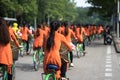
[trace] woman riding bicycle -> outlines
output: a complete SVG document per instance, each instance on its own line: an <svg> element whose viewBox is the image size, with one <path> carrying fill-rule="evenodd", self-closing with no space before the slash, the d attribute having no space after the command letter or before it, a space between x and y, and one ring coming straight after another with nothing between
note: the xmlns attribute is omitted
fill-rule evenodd
<svg viewBox="0 0 120 80"><path fill-rule="evenodd" d="M58 30L60 26L60 22L58 21L54 21L50 23L50 29L51 27L50 32L50 34L48 35L46 35L44 42L45 43L44 46L45 44L44 49L44 72L46 73L49 71L46 69L47 65L52 64L59 66L58 67L58 71L57 69L56 76L58 80L61 76L60 77L61 71L60 72L61 66L61 59L59 51L60 49L61 43L65 44L71 52L72 50L72 48L63 35L58 32Z"/></svg>
<svg viewBox="0 0 120 80"><path fill-rule="evenodd" d="M5 20L1 18L0 19L0 64L2 65L6 65L7 67L8 76L8 80L12 80L12 66L13 62L12 57L12 52L10 44L10 36L8 28Z"/></svg>
<svg viewBox="0 0 120 80"><path fill-rule="evenodd" d="M42 27L39 23L37 26L37 30L35 30L34 35L34 39L33 48L34 50L39 47L41 47L39 48L43 47L43 43L44 39L43 41L45 35L45 31L41 29Z"/></svg>
<svg viewBox="0 0 120 80"><path fill-rule="evenodd" d="M10 34L11 42L14 42L17 47L20 48L20 45L17 39L15 32L11 27L11 26L10 22L7 22L8 29Z"/></svg>
<svg viewBox="0 0 120 80"><path fill-rule="evenodd" d="M28 49L29 51L29 46L27 44L28 42L27 43L28 39L28 35L29 33L32 37L32 34L27 27L26 22L23 22L23 25L20 29L20 31L22 34L21 38L22 42L26 44L27 46L26 47L26 54L28 55L29 54Z"/></svg>
<svg viewBox="0 0 120 80"><path fill-rule="evenodd" d="M77 36L76 38L75 34L72 29L71 30L68 24L68 22L64 22L63 24L65 28L64 31L64 35L66 39L69 43L71 46L75 48L74 44L72 42L72 37L77 40ZM70 63L71 61L70 66L73 67L74 66L73 61L73 53L74 52L70 51Z"/></svg>

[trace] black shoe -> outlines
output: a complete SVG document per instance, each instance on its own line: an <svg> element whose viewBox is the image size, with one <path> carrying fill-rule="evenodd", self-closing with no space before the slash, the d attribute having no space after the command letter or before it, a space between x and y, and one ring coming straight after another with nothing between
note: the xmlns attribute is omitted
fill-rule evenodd
<svg viewBox="0 0 120 80"><path fill-rule="evenodd" d="M8 80L12 80L12 74L9 74L8 72Z"/></svg>
<svg viewBox="0 0 120 80"><path fill-rule="evenodd" d="M83 52L83 56L85 56L86 52Z"/></svg>
<svg viewBox="0 0 120 80"><path fill-rule="evenodd" d="M31 53L28 52L25 54L29 55Z"/></svg>

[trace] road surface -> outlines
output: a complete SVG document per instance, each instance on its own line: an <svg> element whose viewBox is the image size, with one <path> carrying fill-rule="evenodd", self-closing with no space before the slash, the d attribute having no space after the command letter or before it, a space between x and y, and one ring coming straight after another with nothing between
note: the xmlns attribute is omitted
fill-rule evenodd
<svg viewBox="0 0 120 80"><path fill-rule="evenodd" d="M86 45L86 50L87 54L83 57L77 58L75 52L74 54L74 58L73 63L74 61L74 67L69 68L67 72L67 78L68 76L70 80L120 80L120 54L116 53L113 45L114 44L110 45L103 45L103 41L102 39L100 40L96 40L91 43L91 45L87 46ZM32 54L29 55L22 58L23 57L19 57L19 58L18 62L17 60L15 65L16 67L16 80L42 80L41 75L42 72L43 74L42 64L40 64L40 69L37 71L34 70L33 67Z"/></svg>

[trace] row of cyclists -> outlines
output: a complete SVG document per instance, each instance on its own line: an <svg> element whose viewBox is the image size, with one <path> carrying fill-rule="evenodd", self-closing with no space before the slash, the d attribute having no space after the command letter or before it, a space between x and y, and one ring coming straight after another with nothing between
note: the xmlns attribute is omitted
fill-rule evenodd
<svg viewBox="0 0 120 80"><path fill-rule="evenodd" d="M103 26L99 25L100 26L92 25L83 25L81 24L71 25L70 26L68 22L62 22L55 20L57 21L51 21L49 28L45 23L41 24L38 24L36 29L31 31L28 27L30 26L25 23L24 21L23 24L19 29L17 23L14 23L12 28L9 22L5 23L7 22L1 18L0 19L0 56L0 64L5 65L7 65L8 76L8 80L12 80L12 78L11 67L13 63L12 58L12 51L10 45L11 45L10 42L13 41L14 41L17 47L20 48L21 48L20 43L17 39L19 38L21 41L27 43L25 44L29 44L28 37L28 35L32 37L34 37L33 46L33 50L36 50L38 47L41 48L43 47L44 51L44 56L43 67L44 73L46 73L48 72L47 67L50 63L51 64L57 65L58 68L56 72L56 76L58 80L66 80L66 72L69 65L73 67L74 66L73 61L73 50L75 50L75 46L73 43L73 41L77 41L78 43L83 44L83 56L85 56L85 43L84 43L86 36L91 42L91 36L98 34L100 35L103 31ZM67 56L68 52L70 55L70 61L69 61ZM29 50L27 45L26 54L29 54L28 50Z"/></svg>

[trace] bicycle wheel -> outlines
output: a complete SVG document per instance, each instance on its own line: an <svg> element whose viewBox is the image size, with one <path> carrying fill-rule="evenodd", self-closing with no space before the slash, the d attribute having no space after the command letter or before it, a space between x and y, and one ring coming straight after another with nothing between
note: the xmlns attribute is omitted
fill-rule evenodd
<svg viewBox="0 0 120 80"><path fill-rule="evenodd" d="M12 80L15 80L15 65L13 63L12 68Z"/></svg>
<svg viewBox="0 0 120 80"><path fill-rule="evenodd" d="M8 77L6 69L4 72L4 79L2 80L8 80Z"/></svg>
<svg viewBox="0 0 120 80"><path fill-rule="evenodd" d="M3 80L3 70L1 66L0 69L0 80Z"/></svg>
<svg viewBox="0 0 120 80"><path fill-rule="evenodd" d="M20 50L20 56L23 57L24 53L24 46L22 41L21 45L23 46Z"/></svg>
<svg viewBox="0 0 120 80"><path fill-rule="evenodd" d="M40 62L39 61L39 51L38 50L34 52L33 60L34 64L34 67L35 71L38 71Z"/></svg>
<svg viewBox="0 0 120 80"><path fill-rule="evenodd" d="M57 80L55 75L51 74L48 74L46 75L44 80Z"/></svg>
<svg viewBox="0 0 120 80"><path fill-rule="evenodd" d="M99 40L103 37L102 36L101 34L98 34L98 38Z"/></svg>
<svg viewBox="0 0 120 80"><path fill-rule="evenodd" d="M80 56L83 55L83 44L80 44Z"/></svg>
<svg viewBox="0 0 120 80"><path fill-rule="evenodd" d="M69 51L67 57L68 55L68 61L71 62L70 57L70 53Z"/></svg>
<svg viewBox="0 0 120 80"><path fill-rule="evenodd" d="M0 68L0 80L8 80L7 72L5 67L3 66L1 67Z"/></svg>
<svg viewBox="0 0 120 80"><path fill-rule="evenodd" d="M80 49L79 45L81 44L77 44L77 48L76 53L77 51L77 56L79 59L81 55L80 54Z"/></svg>
<svg viewBox="0 0 120 80"><path fill-rule="evenodd" d="M87 47L89 42L87 41L89 41L88 38L89 37L86 37L84 42Z"/></svg>
<svg viewBox="0 0 120 80"><path fill-rule="evenodd" d="M20 56L23 57L25 52L24 49L24 48L23 46L20 50Z"/></svg>
<svg viewBox="0 0 120 80"><path fill-rule="evenodd" d="M41 49L39 52L39 61L40 63L43 62L44 57L43 52Z"/></svg>
<svg viewBox="0 0 120 80"><path fill-rule="evenodd" d="M23 46L20 50L20 56L23 57L26 51L26 43L22 42L21 45Z"/></svg>

